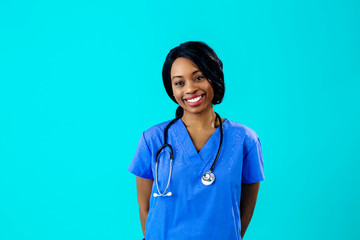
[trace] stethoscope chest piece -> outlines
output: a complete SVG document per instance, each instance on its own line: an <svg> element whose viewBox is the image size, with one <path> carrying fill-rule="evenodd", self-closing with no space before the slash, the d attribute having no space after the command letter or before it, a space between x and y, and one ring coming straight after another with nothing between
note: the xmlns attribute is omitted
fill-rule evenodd
<svg viewBox="0 0 360 240"><path fill-rule="evenodd" d="M170 181L172 172L173 160L173 152L172 147L171 145L167 143L167 132L169 127L176 121L182 117L177 117L171 121L165 128L164 133L164 143L157 152L156 156L155 173L155 177L156 185L158 193L154 193L152 197L159 197L172 196L172 193L167 191ZM167 147L170 149L170 168L169 175L166 187L164 192L162 194L160 191L158 181L158 159L159 155L163 148L164 148ZM216 113L215 113L217 118L220 122L220 142L217 154L209 171L203 174L201 180L204 185L212 185L215 180L215 176L212 172L212 171L217 160L218 159L222 144L223 138L223 133L222 120L220 116Z"/></svg>
<svg viewBox="0 0 360 240"><path fill-rule="evenodd" d="M203 184L206 185L211 185L215 180L215 176L210 170L208 173L207 171L204 175L203 173L202 179L201 179Z"/></svg>

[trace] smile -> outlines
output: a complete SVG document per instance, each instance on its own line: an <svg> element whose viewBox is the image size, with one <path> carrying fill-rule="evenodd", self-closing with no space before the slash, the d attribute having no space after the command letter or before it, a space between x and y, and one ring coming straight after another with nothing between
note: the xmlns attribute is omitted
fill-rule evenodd
<svg viewBox="0 0 360 240"><path fill-rule="evenodd" d="M188 99L184 99L185 104L190 107L197 107L201 105L205 98L204 99L205 94L192 98Z"/></svg>
<svg viewBox="0 0 360 240"><path fill-rule="evenodd" d="M198 102L202 97L202 94L201 96L191 99L184 99L189 102L194 103Z"/></svg>

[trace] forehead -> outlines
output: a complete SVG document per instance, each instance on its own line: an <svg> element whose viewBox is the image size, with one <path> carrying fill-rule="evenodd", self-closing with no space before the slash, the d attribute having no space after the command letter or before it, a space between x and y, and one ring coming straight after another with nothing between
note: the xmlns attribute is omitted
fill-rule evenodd
<svg viewBox="0 0 360 240"><path fill-rule="evenodd" d="M176 75L183 75L190 74L194 71L199 69L195 63L189 59L182 57L176 58L172 65L171 70L171 76Z"/></svg>

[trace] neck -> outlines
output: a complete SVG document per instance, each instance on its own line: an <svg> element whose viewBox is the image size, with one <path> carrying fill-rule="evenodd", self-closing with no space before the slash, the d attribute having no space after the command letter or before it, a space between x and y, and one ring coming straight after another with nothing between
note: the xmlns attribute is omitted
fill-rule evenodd
<svg viewBox="0 0 360 240"><path fill-rule="evenodd" d="M193 114L186 111L184 111L182 118L181 118L187 128L199 129L203 129L216 128L217 124L215 122L216 118L216 115L212 107L209 110L198 114Z"/></svg>

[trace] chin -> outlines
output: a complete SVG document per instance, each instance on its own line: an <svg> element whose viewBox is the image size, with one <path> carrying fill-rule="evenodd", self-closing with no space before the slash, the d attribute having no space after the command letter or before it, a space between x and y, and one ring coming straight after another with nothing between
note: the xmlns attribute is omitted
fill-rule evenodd
<svg viewBox="0 0 360 240"><path fill-rule="evenodd" d="M187 113L195 114L199 114L207 110L205 109L207 108L202 107L200 108L198 108L194 109L196 108L192 109L186 108L183 110L189 112Z"/></svg>

